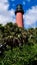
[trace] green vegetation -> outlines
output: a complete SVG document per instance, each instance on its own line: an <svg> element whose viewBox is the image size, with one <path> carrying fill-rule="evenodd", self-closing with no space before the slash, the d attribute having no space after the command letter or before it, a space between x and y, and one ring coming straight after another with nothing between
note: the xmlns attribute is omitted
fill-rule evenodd
<svg viewBox="0 0 37 65"><path fill-rule="evenodd" d="M11 23L7 23L7 24L3 26L4 25L0 24L0 44L2 44L6 43L10 46L6 47L10 50L5 50L2 56L0 56L0 65L37 65L37 28L33 29L35 28L31 28L27 30L22 28L19 28L17 25L10 22ZM14 42L16 45L15 46L17 47L13 47L13 40L17 39L17 41L19 41L18 45L19 44L22 44L18 46L20 47L18 47L17 43L17 42L14 41ZM12 49L10 48L12 45L13 48Z"/></svg>
<svg viewBox="0 0 37 65"><path fill-rule="evenodd" d="M30 45L32 46L26 45L24 45L20 47L13 48L11 52L11 50L7 51L4 52L4 56L1 58L0 59L0 65L37 65L36 62L37 64L37 45L35 44L34 46Z"/></svg>

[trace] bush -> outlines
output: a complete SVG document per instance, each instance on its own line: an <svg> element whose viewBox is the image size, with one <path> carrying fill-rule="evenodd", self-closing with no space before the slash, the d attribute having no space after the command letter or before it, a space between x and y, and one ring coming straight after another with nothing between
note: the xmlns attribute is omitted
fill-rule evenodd
<svg viewBox="0 0 37 65"><path fill-rule="evenodd" d="M27 30L23 28L19 28L15 23L14 25L11 21L10 23L7 23L7 24L3 26L4 25L0 24L0 42L1 44L5 44L5 42L8 46L9 51L8 49L7 52L5 48L5 51L4 51L2 56L0 56L0 65L36 65L37 63L37 28L33 29L35 28L31 28ZM19 46L19 47L16 46L20 45ZM19 42L18 43L18 41L19 41Z"/></svg>
<svg viewBox="0 0 37 65"><path fill-rule="evenodd" d="M28 45L24 45L20 47L13 48L12 51L10 50L4 52L4 56L3 56L1 60L0 58L0 65L34 65L34 64L37 60L37 45L36 44L35 45L31 45L31 46Z"/></svg>

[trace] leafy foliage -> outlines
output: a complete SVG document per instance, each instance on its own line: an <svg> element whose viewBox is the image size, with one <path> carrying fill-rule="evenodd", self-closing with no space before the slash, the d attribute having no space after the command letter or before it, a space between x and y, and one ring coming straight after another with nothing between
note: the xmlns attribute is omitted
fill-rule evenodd
<svg viewBox="0 0 37 65"><path fill-rule="evenodd" d="M30 45L32 46L26 45L24 45L20 47L13 48L11 52L11 50L7 51L4 52L4 55L0 61L0 65L35 65L36 64L36 65L37 65L36 63L37 62L37 45L36 44L34 45ZM32 64L34 63L35 63L35 64Z"/></svg>
<svg viewBox="0 0 37 65"><path fill-rule="evenodd" d="M15 23L14 25L11 21L10 23L7 23L7 24L3 26L4 25L0 24L0 44L2 44L7 43L8 47L6 47L10 50L5 51L7 50L4 51L2 56L0 56L0 65L37 65L37 28L33 29L35 28L31 28L27 30L23 28L19 28ZM11 50L10 48L11 46ZM18 46L19 46L19 47L18 48Z"/></svg>

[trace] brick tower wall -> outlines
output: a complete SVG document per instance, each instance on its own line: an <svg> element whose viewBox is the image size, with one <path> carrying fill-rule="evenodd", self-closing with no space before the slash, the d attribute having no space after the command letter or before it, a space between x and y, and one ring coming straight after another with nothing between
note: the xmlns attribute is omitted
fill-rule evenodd
<svg viewBox="0 0 37 65"><path fill-rule="evenodd" d="M19 27L23 27L23 14L20 12L19 11L16 15L16 23L18 26Z"/></svg>

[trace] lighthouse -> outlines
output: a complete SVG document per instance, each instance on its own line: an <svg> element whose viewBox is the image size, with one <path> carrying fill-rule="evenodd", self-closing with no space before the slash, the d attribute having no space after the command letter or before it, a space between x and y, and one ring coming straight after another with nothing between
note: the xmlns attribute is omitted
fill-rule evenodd
<svg viewBox="0 0 37 65"><path fill-rule="evenodd" d="M15 16L16 14L16 23L18 26L19 27L24 27L23 16L24 12L23 8L21 4L18 4L16 7Z"/></svg>

